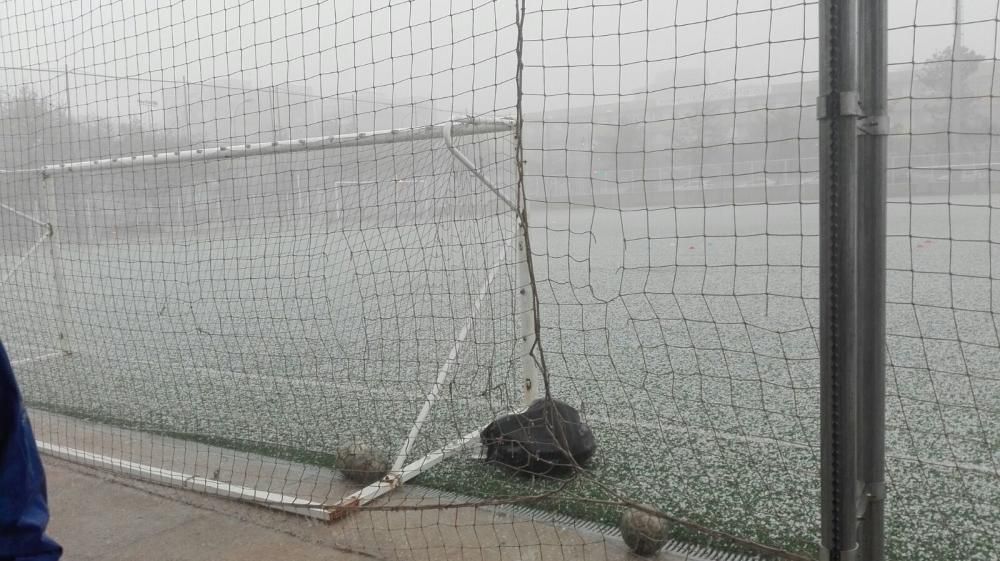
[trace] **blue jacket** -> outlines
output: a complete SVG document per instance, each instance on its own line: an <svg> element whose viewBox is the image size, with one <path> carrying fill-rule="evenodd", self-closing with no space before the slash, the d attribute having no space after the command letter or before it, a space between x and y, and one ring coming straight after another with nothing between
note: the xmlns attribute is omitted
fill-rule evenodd
<svg viewBox="0 0 1000 561"><path fill-rule="evenodd" d="M62 553L62 547L44 534L49 519L45 476L34 438L9 359L4 348L0 343L0 561L57 561Z"/></svg>

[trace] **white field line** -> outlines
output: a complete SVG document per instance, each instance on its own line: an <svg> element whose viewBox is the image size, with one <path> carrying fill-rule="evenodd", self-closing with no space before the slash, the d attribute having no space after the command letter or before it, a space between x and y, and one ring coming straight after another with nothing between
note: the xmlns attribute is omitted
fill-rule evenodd
<svg viewBox="0 0 1000 561"><path fill-rule="evenodd" d="M329 513L323 508L323 504L282 494L259 490L243 486L133 462L122 459L40 441L35 442L41 451L56 457L103 467L144 479L157 481L188 489L205 491L235 499L252 501L269 507L325 520L329 520Z"/></svg>
<svg viewBox="0 0 1000 561"><path fill-rule="evenodd" d="M6 210L39 226L45 227L48 226L48 223L41 220L36 217L5 204L0 203L0 209Z"/></svg>
<svg viewBox="0 0 1000 561"><path fill-rule="evenodd" d="M66 355L66 353L62 351L57 351L44 354L39 356L22 359L14 360L11 361L11 366L16 366L46 360L52 358L60 357Z"/></svg>
<svg viewBox="0 0 1000 561"><path fill-rule="evenodd" d="M653 432L669 431L700 436L710 439L716 438L730 441L777 446L819 452L819 443L812 445L777 438L745 435L727 432L715 431L666 423L634 422L614 422L608 417L588 414L585 419L590 422L612 425L618 425L635 426ZM987 465L975 463L928 459L910 455L887 453L886 457L890 459L942 468L955 469L974 472L992 476L1000 476L1000 471Z"/></svg>
<svg viewBox="0 0 1000 561"><path fill-rule="evenodd" d="M654 433L663 431L698 436L708 439L719 439L728 441L777 446L794 449L818 451L818 444L812 445L778 438L748 435L729 432L716 431L677 424L636 421L616 421L606 416L587 414L586 418L588 422L617 426L637 427ZM955 469L995 476L999 474L998 470L988 465L975 463L928 459L912 455L887 453L887 459L948 469ZM235 371L228 371L204 367L183 367L195 371L242 380L253 379L272 382L274 377ZM64 356L63 352L54 352L36 357L12 361L13 366ZM330 381L311 378L299 378L295 383L324 388L329 387ZM350 390L364 391L370 394L374 393L371 386L358 385ZM345 382L338 382L337 389L342 390L347 387ZM377 393L388 395L387 391L381 390Z"/></svg>

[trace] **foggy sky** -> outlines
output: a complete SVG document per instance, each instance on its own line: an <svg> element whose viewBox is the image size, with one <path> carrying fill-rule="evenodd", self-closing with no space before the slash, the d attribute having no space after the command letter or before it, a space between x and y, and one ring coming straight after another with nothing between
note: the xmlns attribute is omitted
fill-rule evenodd
<svg viewBox="0 0 1000 561"><path fill-rule="evenodd" d="M515 0L329 0L318 4L289 0L184 0L168 3L156 0L49 2L42 0L12 0L0 4L4 32L0 41L0 66L33 67L159 80L196 82L223 79L252 86L287 85L323 97L348 96L387 104L431 101L444 112L511 112L515 93ZM530 1L525 22L525 104L528 111L551 105L585 106L598 100L669 87L683 87L729 80L773 79L795 81L817 70L816 3L791 0L642 0L635 1L551 0ZM953 42L955 10L953 2L934 0L893 0L890 4L890 64L919 63ZM164 87L154 82L72 76L73 105L85 113L111 115L136 111L135 101ZM988 58L997 58L998 0L965 0L961 16L963 44ZM26 84L46 94L64 89L64 76L7 69L0 71L0 88Z"/></svg>

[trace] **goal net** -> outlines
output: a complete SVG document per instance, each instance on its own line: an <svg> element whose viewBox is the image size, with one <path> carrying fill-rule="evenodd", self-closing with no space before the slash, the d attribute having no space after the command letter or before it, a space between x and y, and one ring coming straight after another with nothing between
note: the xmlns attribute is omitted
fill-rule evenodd
<svg viewBox="0 0 1000 561"><path fill-rule="evenodd" d="M838 238L819 226L833 199L815 102L825 91L819 32L830 27L831 12L815 0L329 0L307 3L243 0L51 3L10 0L0 7L0 336L13 359L43 452L115 471L327 518L352 510L344 543L393 559L468 558L616 559L628 553L618 526L623 512L640 507L671 523L668 548L692 558L817 558L820 544L821 442L824 348L830 349L825 264ZM1000 527L1000 358L997 194L998 0L889 2L888 116L865 114L857 135L888 136L885 300L886 426L883 452L889 497L885 503L889 559L947 561L994 559ZM527 477L482 461L479 430L545 392L577 409L596 437L597 453L573 478ZM353 446L370 446L393 468L380 482L345 483L342 451ZM837 285L844 294L877 276L863 274Z"/></svg>

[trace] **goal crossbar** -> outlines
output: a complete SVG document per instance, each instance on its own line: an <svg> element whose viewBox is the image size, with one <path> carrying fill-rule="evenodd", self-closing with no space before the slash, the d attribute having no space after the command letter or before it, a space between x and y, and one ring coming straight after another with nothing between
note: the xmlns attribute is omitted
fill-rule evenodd
<svg viewBox="0 0 1000 561"><path fill-rule="evenodd" d="M324 150L421 140L442 139L452 136L464 136L514 131L515 121L509 118L474 118L470 117L421 127L390 129L295 139L166 152L46 165L38 168L17 170L9 170L8 173L40 173L46 176L58 174L166 164L173 163L243 158L277 154Z"/></svg>

